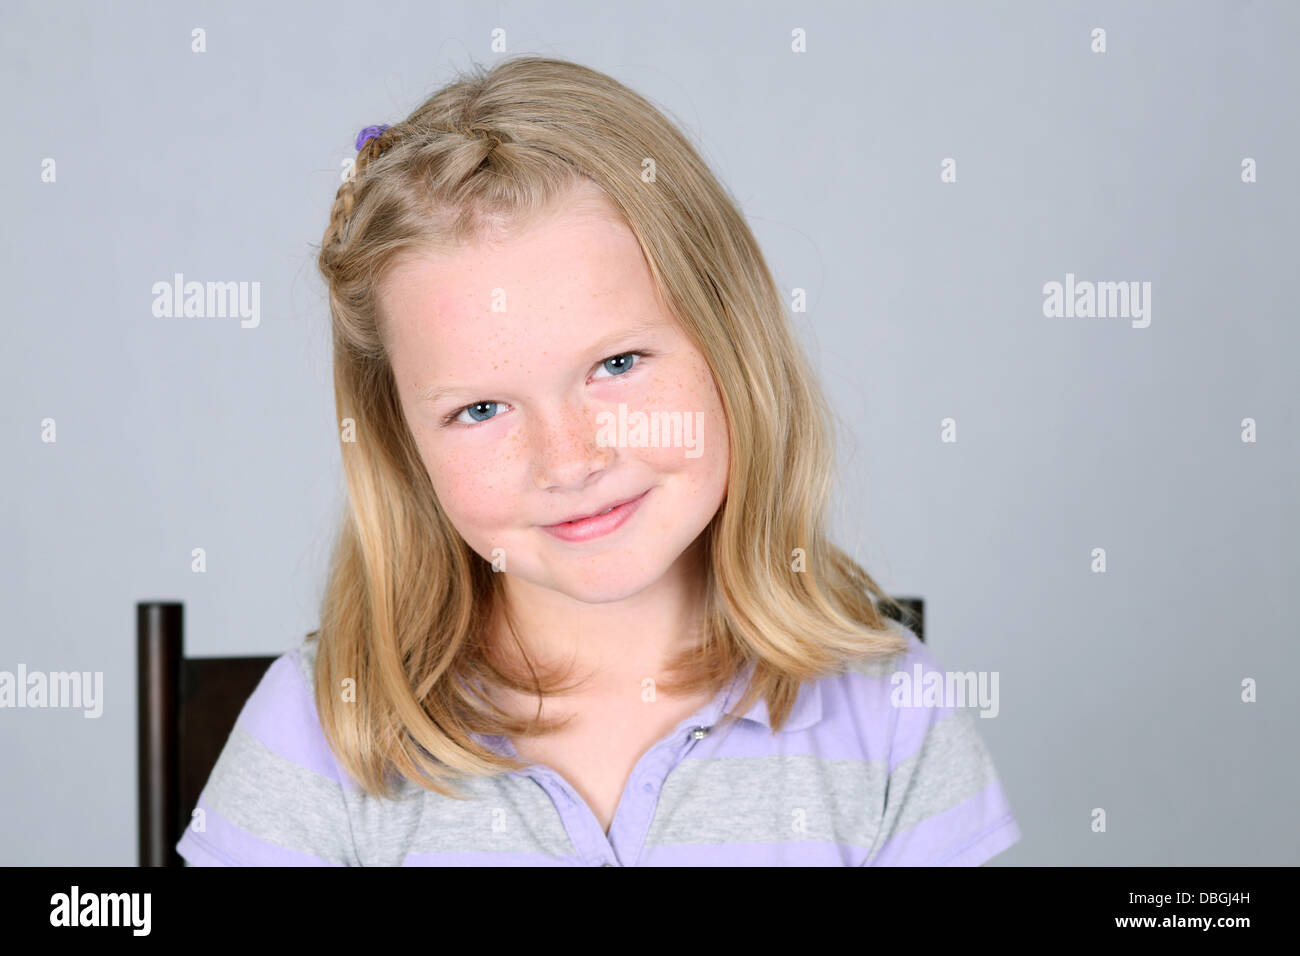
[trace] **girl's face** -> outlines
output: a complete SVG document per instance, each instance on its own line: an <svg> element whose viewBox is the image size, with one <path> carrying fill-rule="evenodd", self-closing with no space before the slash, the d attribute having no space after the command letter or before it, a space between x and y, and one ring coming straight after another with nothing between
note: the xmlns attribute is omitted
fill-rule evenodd
<svg viewBox="0 0 1300 956"><path fill-rule="evenodd" d="M550 217L518 237L467 247L452 256L422 256L405 262L389 274L380 292L384 331L402 406L441 505L470 548L509 575L593 605L630 597L659 581L707 526L725 498L729 461L728 435L721 401L705 358L682 333L658 297L639 244L595 187L577 191ZM585 525L551 526L634 499L635 503Z"/></svg>

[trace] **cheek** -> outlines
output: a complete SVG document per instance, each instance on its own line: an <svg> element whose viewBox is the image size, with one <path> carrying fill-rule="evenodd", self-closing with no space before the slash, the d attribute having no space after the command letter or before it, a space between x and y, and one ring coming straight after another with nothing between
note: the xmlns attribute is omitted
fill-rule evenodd
<svg viewBox="0 0 1300 956"><path fill-rule="evenodd" d="M499 443L469 440L451 441L426 439L419 442L420 451L433 488L447 516L467 540L472 541L474 529L487 529L502 523L512 512L515 491L518 487L517 469L519 457L511 452L503 453Z"/></svg>
<svg viewBox="0 0 1300 956"><path fill-rule="evenodd" d="M670 384L658 382L652 406L682 413L684 427L689 421L689 429L683 428L682 447L637 448L638 455L660 473L673 473L680 476L693 501L697 495L702 506L719 498L726 486L729 466L729 439L725 414L710 372L701 359Z"/></svg>

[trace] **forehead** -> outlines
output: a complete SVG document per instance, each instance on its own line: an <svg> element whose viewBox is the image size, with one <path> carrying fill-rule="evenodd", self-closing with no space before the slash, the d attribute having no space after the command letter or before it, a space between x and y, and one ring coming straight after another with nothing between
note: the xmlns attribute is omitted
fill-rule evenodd
<svg viewBox="0 0 1300 956"><path fill-rule="evenodd" d="M624 324L655 324L666 320L646 261L633 233L604 201L579 196L518 234L482 240L448 253L412 253L391 270L379 290L386 339L399 348L433 349L452 365L454 357L508 344L565 347Z"/></svg>

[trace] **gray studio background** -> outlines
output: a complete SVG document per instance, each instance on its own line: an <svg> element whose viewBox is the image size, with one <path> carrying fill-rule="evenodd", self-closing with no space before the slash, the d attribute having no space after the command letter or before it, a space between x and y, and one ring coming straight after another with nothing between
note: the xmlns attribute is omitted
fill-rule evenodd
<svg viewBox="0 0 1300 956"><path fill-rule="evenodd" d="M742 205L783 289L806 288L809 311L793 316L838 414L841 445L834 534L890 592L927 599L927 641L945 668L1000 673L1000 715L980 722L1024 836L993 865L1299 864L1295 678L1300 660L1290 603L1297 575L1296 223L1299 218L1296 39L1300 9L1293 3L491 3L9 3L0 16L3 127L5 336L0 355L3 509L0 519L0 669L103 671L104 711L0 709L0 864L134 865L136 857L134 603L150 598L184 601L189 655L280 654L313 629L342 485L334 422L327 309L312 260L358 129L398 119L470 60L492 64L491 31L504 28L509 51L561 55L614 75L674 115ZM227 319L154 318L152 286L179 273L200 281L261 282L260 326ZM1151 282L1151 320L1044 317L1042 286L1077 280ZM193 548L206 549L207 573L190 571ZM1242 703L1242 679L1258 681L1258 701ZM193 28L206 30L207 52L190 52ZM791 52L793 29L807 30L807 53ZM939 181L945 158L957 160L957 182ZM1091 832L1093 808L1106 809L1107 832ZM1242 183L1244 158L1256 160L1258 182ZM41 441L43 419L56 420L57 443ZM1241 441L1243 418L1257 422L1257 442ZM957 442L940 441L945 418L956 420ZM1106 573L1092 571L1093 548L1106 549ZM40 181L45 159L57 161L57 182ZM1090 50L1096 27L1106 29L1106 53Z"/></svg>

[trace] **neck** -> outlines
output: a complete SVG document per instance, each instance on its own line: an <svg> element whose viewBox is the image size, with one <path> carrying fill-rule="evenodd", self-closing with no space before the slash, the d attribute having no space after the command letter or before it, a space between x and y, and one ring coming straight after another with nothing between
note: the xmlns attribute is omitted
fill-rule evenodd
<svg viewBox="0 0 1300 956"><path fill-rule="evenodd" d="M507 576L504 582L505 599L515 626L513 631L537 667L573 668L572 678L588 678L571 696L579 698L598 698L626 694L646 677L657 677L672 657L699 642L703 620L702 570L698 540L659 580L646 589L623 600L594 605L580 602L558 592ZM498 613L492 627L493 646L506 660L521 665L516 642Z"/></svg>

